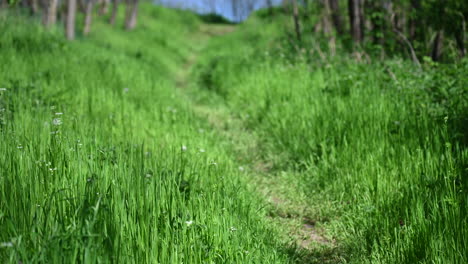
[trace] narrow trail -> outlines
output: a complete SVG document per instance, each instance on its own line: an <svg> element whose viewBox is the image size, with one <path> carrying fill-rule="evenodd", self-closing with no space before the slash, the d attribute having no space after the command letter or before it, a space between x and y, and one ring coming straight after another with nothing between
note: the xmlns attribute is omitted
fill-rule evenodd
<svg viewBox="0 0 468 264"><path fill-rule="evenodd" d="M291 247L298 251L301 256L299 263L339 263L343 260L339 257L337 242L313 219L315 214L306 194L300 191L299 181L292 182L280 173L273 171L274 160L266 158L265 153L261 153L260 145L262 141L260 135L246 128L242 120L236 116L226 104L220 103L207 105L197 101L189 92L191 85L197 85L191 73L198 60L212 39L235 31L235 26L225 25L211 25L203 24L194 39L195 44L192 52L187 58L176 78L176 87L182 91L181 93L191 105L194 112L197 116L205 120L222 136L231 144L234 150L240 169L245 171L252 192L258 193L265 200L268 213L267 221L282 230L283 240L288 241Z"/></svg>

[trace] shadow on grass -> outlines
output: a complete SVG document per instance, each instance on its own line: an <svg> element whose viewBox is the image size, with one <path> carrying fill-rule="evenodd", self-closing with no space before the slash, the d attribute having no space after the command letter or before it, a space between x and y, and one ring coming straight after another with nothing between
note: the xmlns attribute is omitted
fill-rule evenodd
<svg viewBox="0 0 468 264"><path fill-rule="evenodd" d="M229 20L223 16L217 14L211 13L208 14L199 14L198 16L203 22L211 24L216 24L233 25L238 24Z"/></svg>
<svg viewBox="0 0 468 264"><path fill-rule="evenodd" d="M286 245L279 251L289 256L290 263L305 264L332 264L345 263L348 258L347 255L347 251L344 249L339 247L335 247L319 246L308 249L292 244Z"/></svg>

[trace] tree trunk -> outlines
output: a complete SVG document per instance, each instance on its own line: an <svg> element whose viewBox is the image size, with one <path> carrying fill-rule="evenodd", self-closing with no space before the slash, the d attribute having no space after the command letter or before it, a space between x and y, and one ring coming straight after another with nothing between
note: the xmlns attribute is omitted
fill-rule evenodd
<svg viewBox="0 0 468 264"><path fill-rule="evenodd" d="M125 27L127 30L131 30L135 28L137 23L138 2L138 1L139 0L127 0L126 20Z"/></svg>
<svg viewBox="0 0 468 264"><path fill-rule="evenodd" d="M99 15L104 15L108 13L109 0L101 0L99 11Z"/></svg>
<svg viewBox="0 0 468 264"><path fill-rule="evenodd" d="M83 33L85 36L89 34L91 30L92 18L92 13L94 4L94 0L88 0L86 4L85 15L84 26Z"/></svg>
<svg viewBox="0 0 468 264"><path fill-rule="evenodd" d="M0 9L6 9L7 7L7 0L0 0Z"/></svg>
<svg viewBox="0 0 468 264"><path fill-rule="evenodd" d="M56 23L57 17L57 8L58 0L48 0L46 3L45 11L43 15L43 24L48 28L49 28Z"/></svg>
<svg viewBox="0 0 468 264"><path fill-rule="evenodd" d="M460 54L461 57L464 57L466 54L465 40L466 24L465 20L463 20L461 29L457 30L457 32L455 32L455 37L456 41Z"/></svg>
<svg viewBox="0 0 468 264"><path fill-rule="evenodd" d="M342 17L341 17L339 5L339 0L326 0L329 1L329 6L330 6L333 23L336 30L340 35L344 33L343 26Z"/></svg>
<svg viewBox="0 0 468 264"><path fill-rule="evenodd" d="M418 15L417 15L421 8L420 0L411 0L411 9L409 25L409 38L411 41L420 40L421 35L420 32L421 32L419 22Z"/></svg>
<svg viewBox="0 0 468 264"><path fill-rule="evenodd" d="M326 37L330 37L332 32L332 25L331 21L332 13L329 0L323 0L322 2L323 6L322 19L323 33L324 33Z"/></svg>
<svg viewBox="0 0 468 264"><path fill-rule="evenodd" d="M363 24L362 17L363 19L363 14L361 14L361 0L349 0L348 3L349 14L351 29L351 36L355 44L359 44L362 42L363 38Z"/></svg>
<svg viewBox="0 0 468 264"><path fill-rule="evenodd" d="M68 40L73 40L75 37L75 21L77 4L76 0L68 0L67 14L66 19L66 36Z"/></svg>
<svg viewBox="0 0 468 264"><path fill-rule="evenodd" d="M302 40L300 25L299 18L299 12L296 0L292 0L293 6L293 17L295 29L296 37L299 42L303 41Z"/></svg>
<svg viewBox="0 0 468 264"><path fill-rule="evenodd" d="M112 5L112 11L111 16L109 22L112 25L116 24L115 23L116 18L118 10L119 0L113 0L112 3L113 7Z"/></svg>
<svg viewBox="0 0 468 264"><path fill-rule="evenodd" d="M443 50L443 46L444 34L443 30L439 30L441 31L438 31L434 40L431 55L433 61L439 61L442 55Z"/></svg>
<svg viewBox="0 0 468 264"><path fill-rule="evenodd" d="M33 15L37 14L39 11L39 7L38 0L31 0L31 11Z"/></svg>

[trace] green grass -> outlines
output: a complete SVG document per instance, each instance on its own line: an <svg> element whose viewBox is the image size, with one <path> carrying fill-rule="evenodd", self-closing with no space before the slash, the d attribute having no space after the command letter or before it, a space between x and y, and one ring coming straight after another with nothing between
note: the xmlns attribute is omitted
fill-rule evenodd
<svg viewBox="0 0 468 264"><path fill-rule="evenodd" d="M36 21L19 16L0 14L0 61L0 92L0 262L5 263L98 263L231 263L286 262L288 257L274 231L264 222L262 205L256 195L247 192L246 184L230 152L229 144L214 131L206 121L195 116L190 104L175 86L176 77L186 58L194 50L189 41L198 30L199 21L192 13L162 9L144 4L139 17L140 26L134 32L126 32L120 27L113 28L102 18L95 22L91 36L72 42L64 41L60 27L48 32Z"/></svg>
<svg viewBox="0 0 468 264"><path fill-rule="evenodd" d="M467 136L468 96L468 61L447 65L425 61L421 72L407 61L397 58L369 63L357 63L339 49L338 56L325 61L314 51L292 45L285 36L283 25L292 21L278 13L273 20L263 10L226 36L233 26L204 24L195 14L143 4L139 16L139 25L132 33L122 30L123 11L116 27L108 26L106 17L97 17L89 37L78 36L75 42L65 42L61 27L45 31L36 18L27 18L23 15L0 13L0 89L0 122L0 262L13 263L115 262L120 263L466 263L468 243L468 164ZM306 36L308 44L323 39Z"/></svg>
<svg viewBox="0 0 468 264"><path fill-rule="evenodd" d="M232 115L242 120L248 130L260 140L258 154L263 162L271 163L269 174L276 174L276 180L267 179L266 183L280 185L275 189L290 199L309 203L309 208L303 217L316 220L336 238L346 260L355 263L466 263L468 243L468 202L467 161L468 155L466 131L468 120L468 60L452 65L440 65L427 62L421 72L405 60L395 59L367 64L357 63L345 55L322 62L319 57L305 52L295 55L281 37L284 21L267 25L259 17L253 17L235 33L212 42L206 49L205 55L194 73L200 79L199 102L215 105L227 105ZM253 45L260 39L263 44Z"/></svg>

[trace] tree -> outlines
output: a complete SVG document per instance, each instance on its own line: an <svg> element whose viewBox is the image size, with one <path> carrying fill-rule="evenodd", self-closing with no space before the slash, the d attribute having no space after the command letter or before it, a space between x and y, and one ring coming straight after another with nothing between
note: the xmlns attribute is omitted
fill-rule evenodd
<svg viewBox="0 0 468 264"><path fill-rule="evenodd" d="M433 61L439 61L442 55L443 50L444 32L443 30L439 30L436 34L436 36L433 42L433 45L431 55Z"/></svg>
<svg viewBox="0 0 468 264"><path fill-rule="evenodd" d="M343 27L343 23L340 11L339 4L339 0L325 0L329 2L328 4L330 9L331 9L331 14L333 23L336 30L340 35L343 34L344 30Z"/></svg>
<svg viewBox="0 0 468 264"><path fill-rule="evenodd" d="M75 37L75 20L76 14L77 4L76 0L68 0L67 12L66 21L66 36L68 40L73 40Z"/></svg>
<svg viewBox="0 0 468 264"><path fill-rule="evenodd" d="M57 17L57 8L58 0L46 0L45 10L43 16L43 24L48 28L56 23Z"/></svg>
<svg viewBox="0 0 468 264"><path fill-rule="evenodd" d="M348 4L349 14L350 24L351 36L355 44L361 44L363 40L364 36L363 33L364 25L362 9L362 0L348 0Z"/></svg>
<svg viewBox="0 0 468 264"><path fill-rule="evenodd" d="M298 40L300 43L302 39L301 32L300 24L299 19L299 12L297 2L296 0L292 0L293 10L293 18L295 30L297 40Z"/></svg>
<svg viewBox="0 0 468 264"><path fill-rule="evenodd" d="M109 21L110 24L113 25L115 24L115 22L118 10L119 0L113 0L112 3L112 11Z"/></svg>
<svg viewBox="0 0 468 264"><path fill-rule="evenodd" d="M138 2L138 0L127 0L126 18L125 21L125 27L127 30L131 30L135 28L137 23Z"/></svg>
<svg viewBox="0 0 468 264"><path fill-rule="evenodd" d="M84 35L88 35L90 33L92 21L92 14L94 3L95 0L87 0L86 5L85 12L85 16L83 33Z"/></svg>

